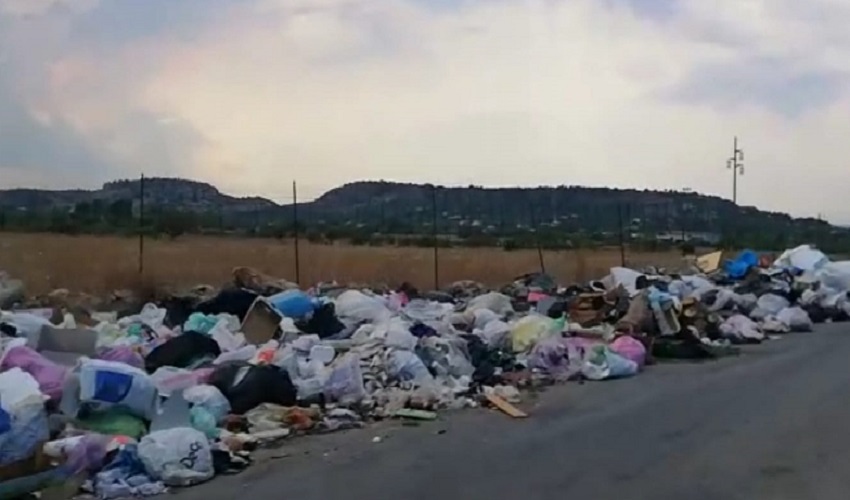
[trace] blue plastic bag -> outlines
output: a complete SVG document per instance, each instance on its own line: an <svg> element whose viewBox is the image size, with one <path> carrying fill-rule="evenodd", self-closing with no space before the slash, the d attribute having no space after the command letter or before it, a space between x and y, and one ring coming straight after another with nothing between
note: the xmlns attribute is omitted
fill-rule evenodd
<svg viewBox="0 0 850 500"><path fill-rule="evenodd" d="M214 316L196 312L191 314L184 324L183 329L184 332L192 331L205 334L209 334L218 322L218 318Z"/></svg>
<svg viewBox="0 0 850 500"><path fill-rule="evenodd" d="M10 428L7 432L0 434L0 467L27 459L33 456L45 441L49 440L49 431L46 411L42 404L30 405L23 408L12 417L10 423Z"/></svg>
<svg viewBox="0 0 850 500"><path fill-rule="evenodd" d="M592 347L586 352L582 367L582 373L588 380L604 380L608 379L629 377L637 374L639 370L637 363L622 356L613 351L606 345L599 344Z"/></svg>
<svg viewBox="0 0 850 500"><path fill-rule="evenodd" d="M735 259L727 260L724 264L724 270L729 277L735 279L740 279L745 277L751 268L758 266L759 260L758 256L753 250L744 250Z"/></svg>
<svg viewBox="0 0 850 500"><path fill-rule="evenodd" d="M299 290L290 290L272 296L267 299L270 304L282 315L294 319L302 319L313 313L318 304L314 299L303 292Z"/></svg>
<svg viewBox="0 0 850 500"><path fill-rule="evenodd" d="M9 414L4 410L0 407L0 434L3 434L11 429L11 418Z"/></svg>
<svg viewBox="0 0 850 500"><path fill-rule="evenodd" d="M69 415L76 415L79 405L86 404L96 411L118 406L127 410L130 414L146 419L151 419L156 411L158 391L151 377L142 370L121 363L99 360L87 360L81 364L75 380L69 382L63 394L62 411Z"/></svg>

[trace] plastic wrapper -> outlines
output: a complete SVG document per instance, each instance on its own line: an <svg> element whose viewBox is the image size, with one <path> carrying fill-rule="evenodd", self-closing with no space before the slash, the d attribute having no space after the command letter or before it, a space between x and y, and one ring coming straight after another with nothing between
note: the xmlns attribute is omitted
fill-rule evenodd
<svg viewBox="0 0 850 500"><path fill-rule="evenodd" d="M490 292L473 298L469 302L465 311L475 311L479 309L487 309L493 312L502 318L506 317L514 312L510 297L506 295L494 292Z"/></svg>
<svg viewBox="0 0 850 500"><path fill-rule="evenodd" d="M521 319L512 326L510 334L511 344L513 351L518 353L530 351L533 346L541 340L560 333L554 320L545 316L537 315L530 315Z"/></svg>
<svg viewBox="0 0 850 500"><path fill-rule="evenodd" d="M329 400L345 404L353 404L358 402L365 398L367 394L363 382L363 377L360 365L359 357L354 354L350 353L339 358L331 367L331 371L324 385L324 393Z"/></svg>
<svg viewBox="0 0 850 500"><path fill-rule="evenodd" d="M606 346L600 344L592 347L586 351L582 367L582 373L587 379L596 381L608 379L629 377L637 374L639 370L637 363L626 358L616 353Z"/></svg>
<svg viewBox="0 0 850 500"><path fill-rule="evenodd" d="M31 348L24 346L10 348L6 353L0 366L0 371L18 368L29 374L36 380L41 391L51 399L57 400L61 398L68 371L67 369L49 360Z"/></svg>
<svg viewBox="0 0 850 500"><path fill-rule="evenodd" d="M640 368L644 367L646 360L646 348L640 341L628 335L617 337L610 345L610 349L621 356L634 362Z"/></svg>
<svg viewBox="0 0 850 500"><path fill-rule="evenodd" d="M183 393L184 399L196 407L201 407L205 409L215 418L216 422L221 422L231 412L231 406L229 402L219 389L211 385L203 384L186 389Z"/></svg>

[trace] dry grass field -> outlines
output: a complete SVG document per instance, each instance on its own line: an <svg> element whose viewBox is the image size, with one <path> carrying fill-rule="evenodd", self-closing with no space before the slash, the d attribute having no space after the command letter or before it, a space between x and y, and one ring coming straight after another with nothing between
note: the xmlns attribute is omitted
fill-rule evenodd
<svg viewBox="0 0 850 500"><path fill-rule="evenodd" d="M29 294L41 294L57 288L96 293L131 287L140 282L138 271L139 247L137 238L0 233L0 269L25 281ZM291 241L192 236L171 240L145 239L144 282L162 285L189 286L199 284L219 285L229 280L232 269L237 266L250 266L277 277L295 280L294 248ZM324 280L367 283L381 282L393 285L407 280L422 288L431 288L434 279L433 250L428 248L366 247L339 245L316 245L300 242L300 282L306 286ZM540 270L536 250L506 252L495 248L477 249L440 249L439 277L441 286L462 279L472 279L491 285L500 285L521 274ZM545 269L561 282L583 281L604 276L610 267L620 265L620 249L609 249L544 252ZM627 253L627 264L636 267L647 265L675 266L683 261L677 252L651 253Z"/></svg>

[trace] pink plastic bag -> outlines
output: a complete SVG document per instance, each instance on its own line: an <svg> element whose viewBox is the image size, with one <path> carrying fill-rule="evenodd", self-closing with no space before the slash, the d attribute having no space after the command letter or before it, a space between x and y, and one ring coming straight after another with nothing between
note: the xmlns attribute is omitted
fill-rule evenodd
<svg viewBox="0 0 850 500"><path fill-rule="evenodd" d="M641 368L644 366L646 358L646 350L644 345L636 339L628 335L624 335L619 337L611 343L610 347L612 351L634 362Z"/></svg>
<svg viewBox="0 0 850 500"><path fill-rule="evenodd" d="M144 369L145 367L143 357L136 350L129 346L118 346L99 350L97 354L97 359L116 362L120 362L136 368Z"/></svg>
<svg viewBox="0 0 850 500"><path fill-rule="evenodd" d="M67 369L52 362L31 348L24 346L10 348L0 367L0 371L5 371L16 367L31 375L39 384L39 389L51 399L60 399L67 374Z"/></svg>

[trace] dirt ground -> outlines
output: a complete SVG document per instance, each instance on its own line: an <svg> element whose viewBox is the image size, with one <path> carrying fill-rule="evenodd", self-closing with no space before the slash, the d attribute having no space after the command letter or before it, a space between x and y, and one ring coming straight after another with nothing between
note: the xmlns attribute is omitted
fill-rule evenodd
<svg viewBox="0 0 850 500"><path fill-rule="evenodd" d="M0 233L0 270L25 281L29 294L41 294L57 288L99 293L127 287L139 281L139 239L126 237ZM192 236L169 240L144 239L143 277L146 282L183 286L202 284L219 285L229 280L232 269L238 266L250 266L274 276L295 281L295 255L293 241ZM434 249L423 248L316 245L303 241L299 243L300 281L305 286L321 281L398 284L406 280L422 288L431 288L434 282ZM453 248L439 250L439 279L441 286L462 279L471 279L490 285L501 285L519 275L541 270L537 250L507 251L494 248ZM545 269L561 282L584 281L604 276L610 267L620 265L620 248L542 252ZM683 261L679 252L641 253L626 251L627 265L638 267L646 265L677 266Z"/></svg>

